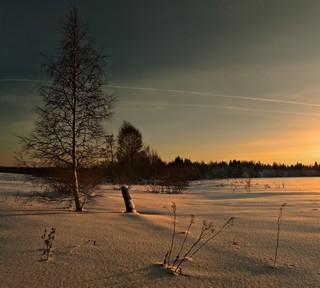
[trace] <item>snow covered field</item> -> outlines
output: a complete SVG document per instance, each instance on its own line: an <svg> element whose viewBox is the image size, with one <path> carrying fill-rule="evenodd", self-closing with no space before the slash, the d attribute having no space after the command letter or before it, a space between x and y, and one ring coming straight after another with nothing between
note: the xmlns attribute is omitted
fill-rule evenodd
<svg viewBox="0 0 320 288"><path fill-rule="evenodd" d="M250 187L242 180L205 181L193 182L187 192L181 195L156 194L146 192L144 187L131 187L131 195L136 206L137 214L123 214L125 208L120 190L111 185L102 185L101 196L96 203L86 206L87 212L75 213L60 207L45 206L38 204L22 204L24 197L35 188L20 175L2 173L0 177L0 287L200 287L320 287L320 178L301 178L251 179ZM196 222L192 228L188 245L194 241L198 234L203 220L214 221L216 229L220 227L232 216L236 217L234 225L225 230L190 260L182 263L183 275L172 275L160 265L169 247L172 233L172 221L165 206L170 206L173 201L177 206L177 240L181 241L184 237L190 220L190 214L194 214ZM50 261L45 260L43 241L41 237L45 229L57 228ZM273 267L277 233L277 223L280 205L287 202L283 210L277 264L277 268ZM173 254L179 248L176 244Z"/></svg>

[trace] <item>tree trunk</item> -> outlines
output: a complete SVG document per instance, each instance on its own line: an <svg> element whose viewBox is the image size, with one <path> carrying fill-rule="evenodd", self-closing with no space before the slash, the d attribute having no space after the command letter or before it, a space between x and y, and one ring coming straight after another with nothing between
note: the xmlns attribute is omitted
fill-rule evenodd
<svg viewBox="0 0 320 288"><path fill-rule="evenodd" d="M73 190L75 205L76 211L81 212L82 212L82 207L79 195L79 187L78 176L77 169L75 166L73 169Z"/></svg>
<svg viewBox="0 0 320 288"><path fill-rule="evenodd" d="M72 74L73 86L73 125L72 130L73 128L73 149L72 153L73 159L72 158L73 164L73 189L76 211L82 212L82 207L80 199L78 176L77 169L78 165L77 152L76 145L77 147L77 134L76 132L77 128L76 123L77 125L77 108L76 110L78 99L78 46L78 31L77 27L78 21L78 16L75 12L74 28L72 32L73 34L72 52L73 52Z"/></svg>
<svg viewBox="0 0 320 288"><path fill-rule="evenodd" d="M126 210L127 213L134 213L136 212L134 203L133 202L130 195L128 186L126 185L125 185L121 187L123 199L124 199Z"/></svg>

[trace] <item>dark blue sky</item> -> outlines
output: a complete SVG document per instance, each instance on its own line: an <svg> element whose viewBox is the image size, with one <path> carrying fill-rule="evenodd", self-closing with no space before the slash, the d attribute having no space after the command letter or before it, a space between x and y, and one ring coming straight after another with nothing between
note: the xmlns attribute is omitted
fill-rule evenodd
<svg viewBox="0 0 320 288"><path fill-rule="evenodd" d="M168 161L178 155L200 161L242 159L269 162L276 161L290 163L319 161L320 151L319 146L320 140L316 126L319 121L320 61L320 2L316 0L210 0L187 0L75 1L79 8L83 21L90 24L92 34L109 57L106 72L111 86L110 91L120 94L114 120L105 125L110 133L116 133L122 121L127 120L141 130L146 143L157 149L160 155ZM44 60L42 54L54 55L59 37L59 25L64 21L69 5L68 1L21 1L2 1L0 13L1 54L0 79L0 165L12 164L12 151L17 148L17 141L13 134L24 134L32 129L32 106L39 104L36 86L48 77L40 65ZM135 87L140 89L124 88Z"/></svg>

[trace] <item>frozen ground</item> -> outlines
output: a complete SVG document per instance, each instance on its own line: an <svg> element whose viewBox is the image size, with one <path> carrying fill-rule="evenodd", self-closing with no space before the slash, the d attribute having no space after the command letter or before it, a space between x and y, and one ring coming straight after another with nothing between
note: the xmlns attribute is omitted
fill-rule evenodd
<svg viewBox="0 0 320 288"><path fill-rule="evenodd" d="M193 182L187 193L180 195L157 194L145 192L145 187L131 187L131 195L139 214L129 214L123 213L125 207L120 191L111 185L102 186L101 196L97 202L86 207L87 212L77 213L62 208L33 204L23 205L24 196L35 188L21 176L12 174L0 174L0 287L199 287L320 287L320 178L300 178L252 179L250 190L247 186L245 180L234 180ZM177 206L177 240L181 241L189 223L190 214L196 214L196 222L190 234L190 243L196 238L203 220L214 221L216 229L220 227L232 216L236 217L234 226L228 228L213 241L206 246L190 261L183 262L183 275L175 276L162 268L161 263L169 246L172 233L172 223L165 205L170 206L173 201ZM42 236L44 229L57 228L50 261L45 260ZM287 203L283 211L277 265L273 268L277 231L277 221L280 207L282 203Z"/></svg>

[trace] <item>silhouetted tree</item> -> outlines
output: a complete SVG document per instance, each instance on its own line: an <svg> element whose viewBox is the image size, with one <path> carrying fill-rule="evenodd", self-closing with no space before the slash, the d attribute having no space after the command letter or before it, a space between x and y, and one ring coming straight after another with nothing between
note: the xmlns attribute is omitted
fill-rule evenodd
<svg viewBox="0 0 320 288"><path fill-rule="evenodd" d="M116 142L115 138L113 134L106 136L106 156L107 164L109 164L112 166L114 165L116 158Z"/></svg>
<svg viewBox="0 0 320 288"><path fill-rule="evenodd" d="M102 157L101 152L105 146L105 133L101 121L108 120L112 117L115 97L104 93L102 85L106 84L103 69L105 58L101 50L97 50L95 41L89 34L87 25L82 23L77 8L73 6L69 11L65 22L61 27L61 38L57 51L57 57L47 57L47 63L43 65L47 69L47 73L52 80L51 85L43 86L39 89L43 102L43 106L36 107L37 118L34 130L29 137L21 137L23 159L34 160L36 165L62 167L70 172L71 176L70 183L70 190L73 194L76 210L82 211L83 202L81 192L79 188L79 175L78 170L83 167L88 167Z"/></svg>
<svg viewBox="0 0 320 288"><path fill-rule="evenodd" d="M176 165L181 165L182 166L184 162L182 158L179 157L181 156L177 156L174 161L173 164Z"/></svg>
<svg viewBox="0 0 320 288"><path fill-rule="evenodd" d="M133 126L130 122L126 121L124 121L119 130L119 132L117 140L118 147L117 148L117 157L119 162L121 162L125 161L130 164L134 162L134 160L138 158L143 148L142 134L141 133L138 129Z"/></svg>

